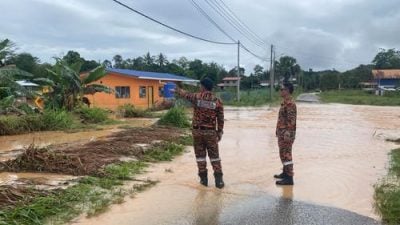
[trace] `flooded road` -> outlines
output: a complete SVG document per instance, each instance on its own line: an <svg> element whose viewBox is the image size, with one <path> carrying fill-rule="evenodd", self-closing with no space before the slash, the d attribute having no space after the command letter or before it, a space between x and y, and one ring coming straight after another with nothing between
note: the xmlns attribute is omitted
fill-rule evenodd
<svg viewBox="0 0 400 225"><path fill-rule="evenodd" d="M334 104L298 104L298 128L297 137L293 148L295 176L295 186L283 188L275 185L273 174L280 172L281 167L275 135L275 127L278 108L226 109L226 124L225 133L220 145L222 162L226 187L222 190L215 189L212 181L209 188L200 186L197 180L194 154L192 149L172 162L154 165L144 177L161 181L157 186L131 199L127 198L125 203L113 206L109 212L94 218L80 218L72 224L220 224L264 224L262 219L289 224L333 224L377 224L372 218L378 218L372 210L373 194L373 185L385 174L388 157L387 153L397 145L384 141L386 137L400 133L400 108L387 107L358 106ZM238 223L254 214L260 221ZM322 220L315 223L306 223L309 219ZM283 213L276 212L279 208ZM285 214L290 209L291 214Z"/></svg>
<svg viewBox="0 0 400 225"><path fill-rule="evenodd" d="M14 158L23 151L23 149L32 144L39 147L44 147L49 145L66 143L71 144L83 144L91 141L95 141L105 137L115 132L121 131L120 125L110 125L102 126L101 130L84 131L82 132L68 133L61 131L38 132L20 135L6 136L0 136L0 162ZM47 173L18 173L0 172L0 186L5 185L35 185L36 188L50 189L59 187L66 188L75 180L80 177L67 175ZM123 125L133 127L147 127L153 124L157 120L153 119L141 119L136 118L134 119L125 119Z"/></svg>
<svg viewBox="0 0 400 225"><path fill-rule="evenodd" d="M4 136L0 136L0 161L4 161L13 158L25 148L32 144L39 147L44 147L50 145L56 144L71 143L84 143L90 141L94 141L106 136L114 132L118 132L121 125L109 125L101 127L101 130L95 130L70 133L65 132L61 131L52 131L38 132L19 135ZM155 119L134 119L125 119L123 126L141 127L145 127L149 126L155 122Z"/></svg>

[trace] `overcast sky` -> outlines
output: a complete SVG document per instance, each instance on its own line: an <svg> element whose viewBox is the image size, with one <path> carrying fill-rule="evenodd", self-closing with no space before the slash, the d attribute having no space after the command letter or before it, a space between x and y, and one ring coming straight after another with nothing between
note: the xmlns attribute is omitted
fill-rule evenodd
<svg viewBox="0 0 400 225"><path fill-rule="evenodd" d="M265 42L265 49L250 42L210 7L207 3L219 2L221 5L221 0L195 0L234 40L239 39L248 49L261 56L269 58L268 44L276 44L276 54L294 56L303 69L313 68L314 70L335 68L342 71L363 64L370 63L380 48L400 48L400 0L394 0L223 0L229 8ZM109 0L0 0L1 9L0 18L0 39L8 38L15 42L19 52L28 52L40 58L41 62L52 62L52 57L61 56L69 50L76 50L86 59L101 60L110 59L118 53L125 59L143 55L148 51L153 54L164 53L169 60L183 56L192 59L197 58L207 62L214 61L229 68L236 64L237 46L216 45L192 39L165 28L134 13ZM213 26L207 19L196 10L190 0L119 0L127 5L161 21L191 34L217 41L230 42L230 39ZM257 63L267 68L268 64L241 50L241 65L246 68L246 73L250 72Z"/></svg>

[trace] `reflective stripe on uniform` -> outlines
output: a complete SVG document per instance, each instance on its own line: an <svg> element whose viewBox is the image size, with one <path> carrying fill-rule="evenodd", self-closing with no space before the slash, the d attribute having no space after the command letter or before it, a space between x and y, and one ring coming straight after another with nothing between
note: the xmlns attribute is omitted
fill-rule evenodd
<svg viewBox="0 0 400 225"><path fill-rule="evenodd" d="M283 162L284 167L285 166L294 164L293 163L293 161L289 161L287 162Z"/></svg>
<svg viewBox="0 0 400 225"><path fill-rule="evenodd" d="M196 161L199 162L205 162L206 160L206 158L204 157L200 158L196 158Z"/></svg>
<svg viewBox="0 0 400 225"><path fill-rule="evenodd" d="M215 162L220 161L222 160L219 158L213 158L215 159L210 159L211 162Z"/></svg>

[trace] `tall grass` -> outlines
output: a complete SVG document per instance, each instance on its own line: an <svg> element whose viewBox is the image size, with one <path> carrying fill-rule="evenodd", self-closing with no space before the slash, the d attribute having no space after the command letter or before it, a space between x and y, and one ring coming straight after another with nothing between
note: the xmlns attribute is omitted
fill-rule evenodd
<svg viewBox="0 0 400 225"><path fill-rule="evenodd" d="M388 176L383 180L375 186L375 192L374 196L375 202L374 206L376 210L382 217L385 222L390 225L395 225L400 224L400 149L392 150L391 156L390 167Z"/></svg>
<svg viewBox="0 0 400 225"><path fill-rule="evenodd" d="M150 112L146 110L137 108L134 105L130 104L126 104L124 105L119 107L118 110L123 117L128 118L146 117L150 116Z"/></svg>
<svg viewBox="0 0 400 225"><path fill-rule="evenodd" d="M71 128L72 125L74 121L72 114L66 111L60 110L45 110L41 116L41 121L42 119L43 125L42 130L61 130Z"/></svg>
<svg viewBox="0 0 400 225"><path fill-rule="evenodd" d="M30 114L18 116L13 115L7 116L0 116L0 135L10 135L19 134L36 131L53 130L58 130L69 129L73 125L74 121L72 114L65 111L60 110L56 111L51 110L47 110L40 114Z"/></svg>
<svg viewBox="0 0 400 225"><path fill-rule="evenodd" d="M75 110L75 111L80 117L83 121L85 123L100 123L104 122L108 120L108 113L106 110L99 108L94 108L82 107Z"/></svg>
<svg viewBox="0 0 400 225"><path fill-rule="evenodd" d="M394 93L390 93L384 96L378 96L368 92L360 90L341 90L339 91L330 91L322 92L320 95L322 101L328 103L341 103L345 104L364 105L390 106L400 106L400 95Z"/></svg>
<svg viewBox="0 0 400 225"><path fill-rule="evenodd" d="M160 118L159 123L161 125L171 126L181 128L186 128L190 127L190 124L189 119L185 112L185 109L182 107L173 107L165 114Z"/></svg>

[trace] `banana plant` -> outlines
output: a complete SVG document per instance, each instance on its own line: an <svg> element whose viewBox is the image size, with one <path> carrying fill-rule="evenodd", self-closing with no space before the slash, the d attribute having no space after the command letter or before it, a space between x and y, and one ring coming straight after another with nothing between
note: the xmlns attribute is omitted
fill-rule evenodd
<svg viewBox="0 0 400 225"><path fill-rule="evenodd" d="M60 58L56 58L56 63L53 69L47 69L49 75L46 80L43 79L40 81L49 83L52 91L48 93L47 101L49 106L53 108L64 108L71 110L81 101L84 95L89 94L94 94L98 92L110 93L114 90L106 86L94 83L96 81L104 77L106 74L104 67L100 66L81 76L80 71L82 64L80 63L69 65Z"/></svg>

